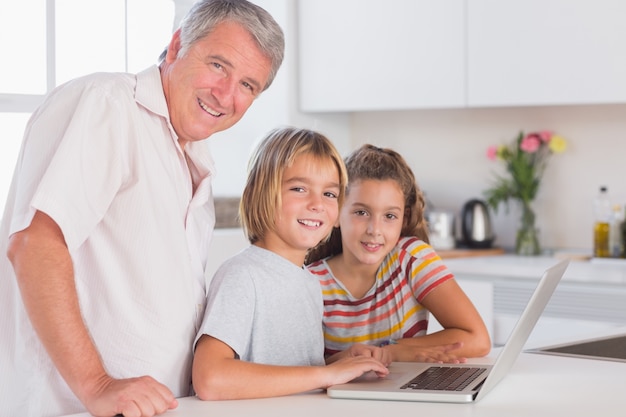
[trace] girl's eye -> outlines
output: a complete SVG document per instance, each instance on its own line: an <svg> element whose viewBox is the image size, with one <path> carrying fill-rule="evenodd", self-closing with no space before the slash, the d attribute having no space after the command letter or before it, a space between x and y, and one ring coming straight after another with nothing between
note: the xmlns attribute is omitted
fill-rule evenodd
<svg viewBox="0 0 626 417"><path fill-rule="evenodd" d="M387 214L386 217L388 219L393 220L398 218L399 217L394 214Z"/></svg>
<svg viewBox="0 0 626 417"><path fill-rule="evenodd" d="M367 214L368 213L364 210L356 210L354 213L355 215L360 216L366 216Z"/></svg>
<svg viewBox="0 0 626 417"><path fill-rule="evenodd" d="M302 187L293 187L291 188L290 189L290 190L298 192L304 192L304 188Z"/></svg>

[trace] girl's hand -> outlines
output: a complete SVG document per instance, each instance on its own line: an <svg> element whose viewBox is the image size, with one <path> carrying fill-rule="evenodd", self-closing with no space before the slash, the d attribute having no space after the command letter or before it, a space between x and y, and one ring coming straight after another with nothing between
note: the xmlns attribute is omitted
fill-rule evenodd
<svg viewBox="0 0 626 417"><path fill-rule="evenodd" d="M453 352L462 347L463 343L456 343L444 345L432 346L413 346L409 344L401 342L397 344L384 346L382 349L387 351L392 361L413 362L442 363L465 363L467 358L458 356Z"/></svg>
<svg viewBox="0 0 626 417"><path fill-rule="evenodd" d="M357 357L362 356L374 358L382 363L387 367L392 361L391 352L382 348L377 346L357 343L350 346L350 348L343 352L349 357Z"/></svg>

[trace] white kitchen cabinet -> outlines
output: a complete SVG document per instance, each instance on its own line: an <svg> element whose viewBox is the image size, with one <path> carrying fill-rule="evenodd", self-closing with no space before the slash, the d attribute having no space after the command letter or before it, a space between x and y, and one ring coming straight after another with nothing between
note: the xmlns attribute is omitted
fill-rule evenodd
<svg viewBox="0 0 626 417"><path fill-rule="evenodd" d="M494 340L495 334L494 323L495 325L494 308L494 287L492 283L487 281L468 280L460 279L456 276L457 283L472 302L483 320L486 326L491 339ZM443 329L440 323L431 315L428 326L428 333L430 334Z"/></svg>
<svg viewBox="0 0 626 417"><path fill-rule="evenodd" d="M393 0L386 2L367 0L300 0L298 4L299 101L301 110L307 112L347 112L358 111L513 106L626 103L626 26L623 22L626 11L626 2L618 0Z"/></svg>
<svg viewBox="0 0 626 417"><path fill-rule="evenodd" d="M468 0L467 43L468 107L493 106L504 106L621 103L626 102L626 39L626 3L622 0Z"/></svg>
<svg viewBox="0 0 626 417"><path fill-rule="evenodd" d="M299 86L300 110L310 112L388 110L463 107L465 99L465 0L396 0L384 2L371 0L301 0L298 4Z"/></svg>
<svg viewBox="0 0 626 417"><path fill-rule="evenodd" d="M205 269L205 277L207 281L207 288L214 274L224 261L251 245L246 237L242 228L219 228L214 230L208 253L207 265Z"/></svg>
<svg viewBox="0 0 626 417"><path fill-rule="evenodd" d="M549 345L559 340L572 339L591 333L599 332L626 325L626 262L604 263L584 261L571 261L562 280L558 285L533 331L527 343L527 347L535 347ZM460 282L489 283L492 287L493 304L492 341L496 346L504 344L535 289L544 270L558 262L558 260L547 256L531 257L523 257L512 255L501 255L497 256L449 259L445 263Z"/></svg>

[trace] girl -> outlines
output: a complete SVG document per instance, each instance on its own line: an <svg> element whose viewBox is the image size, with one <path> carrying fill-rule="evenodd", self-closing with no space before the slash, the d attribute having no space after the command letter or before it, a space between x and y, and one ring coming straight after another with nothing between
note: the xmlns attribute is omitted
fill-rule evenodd
<svg viewBox="0 0 626 417"><path fill-rule="evenodd" d="M310 252L307 258L308 269L320 278L324 299L324 336L327 355L342 351L353 343L361 342L381 346L388 351L391 361L464 362L466 357L484 356L490 351L491 343L487 330L479 314L434 250L428 244L428 234L423 214L425 203L412 171L401 155L390 149L381 149L371 145L365 145L346 158L349 181L345 203L341 208L338 225L328 240ZM443 327L441 331L426 336L429 312L433 314Z"/></svg>
<svg viewBox="0 0 626 417"><path fill-rule="evenodd" d="M245 233L252 245L225 262L217 271L210 286L205 316L196 341L192 375L194 388L200 399L233 399L278 396L310 390L348 381L368 371L374 371L382 377L389 372L379 359L383 350L364 345L357 345L334 356L332 365L325 366L322 324L323 306L318 280L303 267L306 252L327 237L336 221L346 182L345 168L341 157L328 139L317 132L292 128L273 130L258 146L250 161L248 179L241 199L239 213Z"/></svg>

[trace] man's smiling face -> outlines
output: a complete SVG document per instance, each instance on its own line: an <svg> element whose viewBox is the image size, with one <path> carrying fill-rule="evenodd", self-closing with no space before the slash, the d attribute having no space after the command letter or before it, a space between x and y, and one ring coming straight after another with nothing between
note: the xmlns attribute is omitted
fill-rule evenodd
<svg viewBox="0 0 626 417"><path fill-rule="evenodd" d="M165 60L161 66L162 82L172 125L178 136L182 148L186 142L202 140L217 132L227 129L240 120L255 99L263 91L269 76L271 65L270 59L263 54L250 34L241 26L233 22L224 22L215 27L209 35L191 45L183 56L177 57L180 46L179 31L175 33L169 46Z"/></svg>

